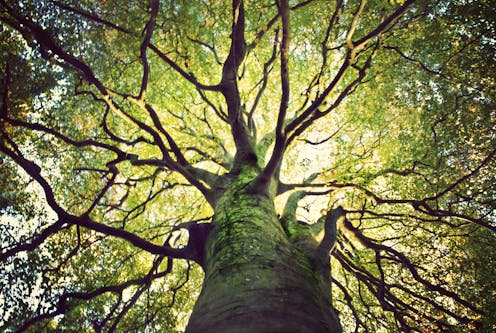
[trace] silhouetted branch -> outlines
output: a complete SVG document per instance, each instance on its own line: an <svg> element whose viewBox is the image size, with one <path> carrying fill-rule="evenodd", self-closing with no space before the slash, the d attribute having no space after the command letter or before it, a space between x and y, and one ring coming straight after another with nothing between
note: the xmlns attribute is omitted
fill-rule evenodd
<svg viewBox="0 0 496 333"><path fill-rule="evenodd" d="M150 0L150 18L146 24L145 29L145 36L141 44L140 49L140 59L143 67L143 71L140 90L138 97L138 99L142 99L145 91L147 88L149 72L149 65L146 52L151 42L151 39L155 25L156 18L158 14L159 8L159 0Z"/></svg>
<svg viewBox="0 0 496 333"><path fill-rule="evenodd" d="M275 142L273 151L271 156L261 175L258 178L257 183L263 186L269 183L270 179L277 171L280 165L286 146L286 134L284 128L290 93L288 66L289 47L290 39L290 27L289 4L288 0L281 0L279 3L279 8L282 24L282 38L280 58L281 66L281 89L282 93L280 102L275 131Z"/></svg>
<svg viewBox="0 0 496 333"><path fill-rule="evenodd" d="M345 228L352 232L363 244L369 248L379 251L384 251L391 254L400 260L402 264L411 274L414 279L430 290L451 298L460 304L468 308L477 313L483 313L481 310L469 302L463 299L457 294L448 290L442 286L434 284L420 276L417 269L404 254L388 246L376 243L371 239L363 234L360 230L356 228L347 220L344 223Z"/></svg>

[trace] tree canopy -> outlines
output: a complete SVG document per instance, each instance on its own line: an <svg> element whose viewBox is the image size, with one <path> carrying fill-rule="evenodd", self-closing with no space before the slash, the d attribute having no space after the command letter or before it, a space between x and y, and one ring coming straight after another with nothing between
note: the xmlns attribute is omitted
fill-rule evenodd
<svg viewBox="0 0 496 333"><path fill-rule="evenodd" d="M184 0L116 1L0 0L0 192L0 329L4 331L59 332L182 332L204 278L193 229L206 227L212 219L222 177L237 170L245 160L253 159L261 170L260 184L275 178L274 199L282 219L291 215L309 230L329 210L342 205L347 218L338 225L338 238L331 257L332 299L345 332L490 332L496 328L496 213L496 77L496 8L488 0L394 0L188 1Z"/></svg>

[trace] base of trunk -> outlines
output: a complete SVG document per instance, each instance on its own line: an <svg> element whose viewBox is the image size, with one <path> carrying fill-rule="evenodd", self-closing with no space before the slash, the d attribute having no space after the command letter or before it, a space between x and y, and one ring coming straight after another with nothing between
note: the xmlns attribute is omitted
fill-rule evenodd
<svg viewBox="0 0 496 333"><path fill-rule="evenodd" d="M291 267L277 267L262 269L258 266L245 267L241 271L241 267L237 266L237 272L223 272L227 275L218 276L206 282L191 318L186 332L191 333L201 332L260 333L274 333L278 332L293 333L341 332L340 324L332 309L325 294L319 290L316 279L303 270L298 264Z"/></svg>

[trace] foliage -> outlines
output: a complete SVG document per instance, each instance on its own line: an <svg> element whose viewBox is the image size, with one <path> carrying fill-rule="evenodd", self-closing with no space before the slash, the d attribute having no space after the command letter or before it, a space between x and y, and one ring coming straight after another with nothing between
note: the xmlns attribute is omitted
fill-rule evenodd
<svg viewBox="0 0 496 333"><path fill-rule="evenodd" d="M298 219L313 224L329 208L341 205L347 210L331 260L333 300L346 332L440 331L445 332L490 332L496 328L495 216L496 42L495 9L488 0L404 1L289 1L290 26L281 19L285 1L140 1L90 1L0 1L0 88L0 247L0 328L7 332L26 329L33 332L109 331L136 332L182 331L200 287L203 273L191 251L191 226L210 222L221 179L255 152L263 175L277 179L277 203L280 213L289 192L298 189L307 191L297 210Z"/></svg>

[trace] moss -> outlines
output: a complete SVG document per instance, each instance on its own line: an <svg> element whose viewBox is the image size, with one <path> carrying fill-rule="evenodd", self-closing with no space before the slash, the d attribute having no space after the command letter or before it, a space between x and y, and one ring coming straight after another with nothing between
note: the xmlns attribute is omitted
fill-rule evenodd
<svg viewBox="0 0 496 333"><path fill-rule="evenodd" d="M207 244L205 275L203 290L193 312L190 323L191 332L209 332L229 331L238 332L233 327L237 325L244 327L238 331L247 332L246 324L254 332L282 331L282 327L276 328L283 323L294 322L294 332L323 332L328 330L321 327L336 325L330 311L330 297L329 290L324 290L307 256L290 242L278 219L273 202L269 197L250 192L248 184L257 176L256 170L248 168L234 179L224 195L218 199L215 208L214 225ZM275 316L284 316L284 321L279 318L274 319L272 330L268 330L266 321Z"/></svg>

